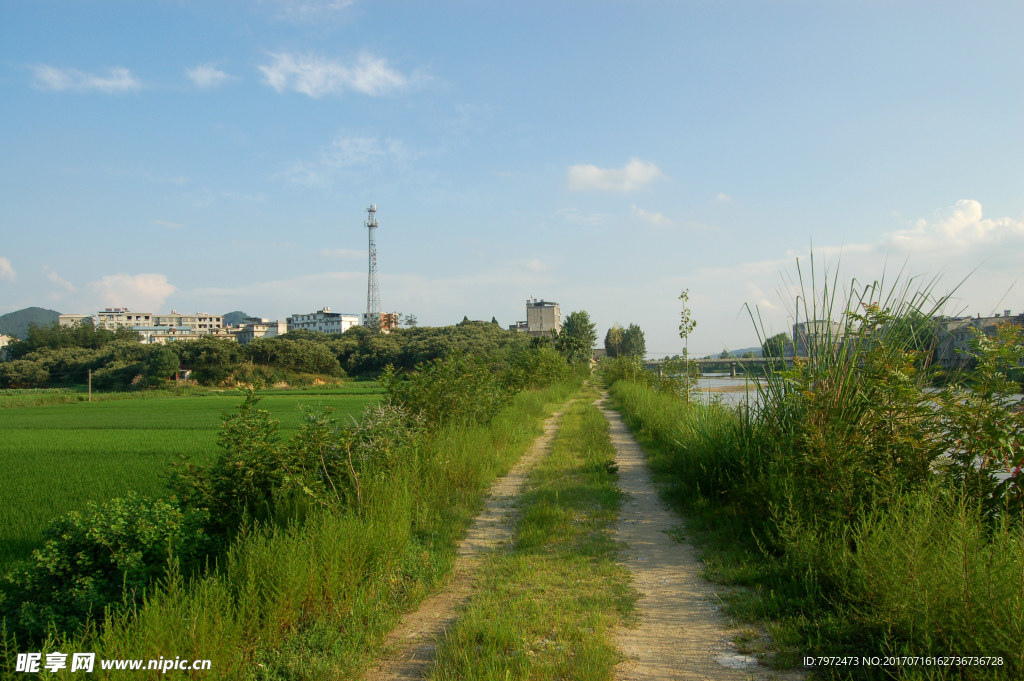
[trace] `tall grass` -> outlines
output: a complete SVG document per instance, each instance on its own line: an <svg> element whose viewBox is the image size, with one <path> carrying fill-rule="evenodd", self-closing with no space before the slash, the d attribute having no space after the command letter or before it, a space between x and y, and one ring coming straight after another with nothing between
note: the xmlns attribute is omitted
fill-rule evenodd
<svg viewBox="0 0 1024 681"><path fill-rule="evenodd" d="M359 511L313 515L300 524L256 527L238 537L220 563L195 578L173 573L130 607L113 614L100 626L70 638L53 635L43 644L44 650L95 651L100 658L194 657L214 660L209 679L351 679L369 662L402 612L435 588L454 562L455 545L473 515L487 486L519 457L539 431L539 423L552 404L563 401L580 386L578 381L516 396L488 426L453 426L439 430L421 456L403 462L389 474L364 481L366 505ZM117 672L100 672L97 678L117 678ZM13 669L13 659L0 661L8 669Z"/></svg>
<svg viewBox="0 0 1024 681"><path fill-rule="evenodd" d="M611 391L644 444L652 466L671 497L692 515L688 528L705 546L709 576L754 588L731 599L730 610L740 618L773 622L776 664L794 664L802 654L853 655L974 655L1002 657L1000 667L819 669L826 676L933 678L1020 678L1024 673L1024 541L1016 470L1023 449L1024 419L1005 398L1012 389L1004 376L1022 354L1020 330L980 343L977 371L946 377L947 387L935 389L938 371L930 364L937 331L933 320L945 301L932 299L930 286L915 289L911 281L851 287L852 293L840 299L834 279L802 299L801 318L829 321L806 339L806 358L789 371L768 371L754 409L733 411L713 403L688 403L635 382L616 382ZM1011 475L1007 483L998 483L1000 465Z"/></svg>

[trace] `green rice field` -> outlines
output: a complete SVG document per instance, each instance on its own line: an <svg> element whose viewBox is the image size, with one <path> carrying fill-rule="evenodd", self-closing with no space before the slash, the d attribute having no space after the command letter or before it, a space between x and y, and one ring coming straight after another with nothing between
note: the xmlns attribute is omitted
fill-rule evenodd
<svg viewBox="0 0 1024 681"><path fill-rule="evenodd" d="M209 460L217 454L216 438L220 428L222 412L231 410L243 400L239 393L208 393L195 396L129 399L0 409L0 573L13 561L25 558L41 543L41 531L49 520L71 510L84 510L87 501L101 502L133 490L144 495L159 496L165 493L169 463L182 453L198 461ZM336 417L356 416L365 406L381 398L375 385L360 384L339 389L268 391L260 406L280 420L283 438L300 425L300 405L320 405L334 408Z"/></svg>

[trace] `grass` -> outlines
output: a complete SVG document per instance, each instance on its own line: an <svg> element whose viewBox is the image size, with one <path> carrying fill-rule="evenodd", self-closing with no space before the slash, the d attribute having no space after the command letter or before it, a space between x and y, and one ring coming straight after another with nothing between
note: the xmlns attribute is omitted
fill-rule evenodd
<svg viewBox="0 0 1024 681"><path fill-rule="evenodd" d="M133 491L154 497L164 494L168 465L179 453L203 462L217 454L216 438L221 426L221 412L232 410L242 399L236 392L159 399L127 399L0 410L0 460L5 474L0 479L0 572L13 561L27 557L41 542L41 531L49 520L72 510L83 510L88 501L103 501ZM357 415L365 406L379 398L373 388L356 390L269 391L262 405L280 419L284 435L299 426L301 404L330 406L341 416Z"/></svg>
<svg viewBox="0 0 1024 681"><path fill-rule="evenodd" d="M984 679L1015 679L1024 665L1024 536L1019 522L984 523L976 506L936 482L897 496L890 504L866 512L838 530L806 525L785 506L776 506L759 515L751 511L781 480L762 477L752 450L744 442L740 416L721 405L683 402L640 385L620 381L611 387L613 396L642 447L664 498L687 514L687 538L700 547L708 579L741 587L726 598L727 614L756 628L744 630L738 643L744 652L756 653L777 669L798 666L803 655L993 655L1004 659L1001 667L872 667L817 669L825 678Z"/></svg>
<svg viewBox="0 0 1024 681"><path fill-rule="evenodd" d="M52 638L42 644L42 650L90 650L102 658L203 657L214 661L205 679L356 679L380 650L385 636L402 614L435 589L453 566L457 542L480 507L483 494L495 477L505 473L539 433L543 417L579 389L580 381L516 396L508 407L487 425L442 428L419 455L404 459L386 475L364 481L363 511L315 514L300 524L260 527L240 536L220 562L206 574L191 578L171 576L129 609L108 619L99 631L84 631L74 639ZM0 660L0 669L13 669L14 659ZM115 672L97 672L97 678L119 678ZM185 678L182 673L172 671L158 678ZM135 672L131 678L148 678Z"/></svg>
<svg viewBox="0 0 1024 681"><path fill-rule="evenodd" d="M480 584L469 606L442 642L431 676L435 681L454 679L609 679L620 656L610 639L610 628L629 620L635 599L627 570L617 563L617 547L610 533L622 502L614 470L615 451L608 437L608 422L590 401L597 395L591 390L566 409L550 455L536 466L520 499L513 543L492 553L481 567Z"/></svg>

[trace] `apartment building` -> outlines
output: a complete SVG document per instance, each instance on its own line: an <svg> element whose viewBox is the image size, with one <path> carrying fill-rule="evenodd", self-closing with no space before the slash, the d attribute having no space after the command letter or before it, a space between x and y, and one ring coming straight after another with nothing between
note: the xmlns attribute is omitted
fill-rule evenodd
<svg viewBox="0 0 1024 681"><path fill-rule="evenodd" d="M937 345L935 359L939 366L945 369L953 369L969 367L974 360L970 345L971 341L979 332L989 336L995 336L998 325L1008 323L1024 326L1024 313L1013 316L1010 310L1004 310L1003 313L988 317L981 317L980 312L976 317L938 318L938 326Z"/></svg>
<svg viewBox="0 0 1024 681"><path fill-rule="evenodd" d="M230 332L240 345L246 345L256 339L275 337L287 333L289 326L288 322L284 320L273 321L263 318L250 317L240 326L232 328Z"/></svg>
<svg viewBox="0 0 1024 681"><path fill-rule="evenodd" d="M223 321L223 317L202 312L191 314L184 314L174 310L167 314L160 315L149 312L132 311L127 308L106 308L94 315L96 328L113 331L119 328L128 328L140 334L142 343L165 343L170 341L191 339L209 335L226 338L232 338ZM79 323L86 315L69 314L61 316L60 324L64 324L67 317L67 325Z"/></svg>
<svg viewBox="0 0 1024 681"><path fill-rule="evenodd" d="M59 326L75 326L87 320L93 320L93 315L77 314L60 314L58 320Z"/></svg>
<svg viewBox="0 0 1024 681"><path fill-rule="evenodd" d="M287 318L287 328L293 330L306 330L334 334L340 334L352 327L360 325L360 315L356 314L335 313L331 311L330 307L325 307L318 311L306 314L294 314Z"/></svg>

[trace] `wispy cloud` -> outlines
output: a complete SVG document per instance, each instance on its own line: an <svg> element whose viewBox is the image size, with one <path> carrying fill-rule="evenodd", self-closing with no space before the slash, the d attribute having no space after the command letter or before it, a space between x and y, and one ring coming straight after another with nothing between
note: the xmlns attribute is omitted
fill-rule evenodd
<svg viewBox="0 0 1024 681"><path fill-rule="evenodd" d="M295 162L283 173L283 177L292 182L309 186L331 186L339 174L353 168L386 161L401 166L408 164L414 156L401 140L392 139L380 140L375 137L340 135L320 149L315 159Z"/></svg>
<svg viewBox="0 0 1024 681"><path fill-rule="evenodd" d="M529 260L524 263L524 267L528 270L532 272L543 272L548 271L549 268L543 264L540 260L535 258Z"/></svg>
<svg viewBox="0 0 1024 681"><path fill-rule="evenodd" d="M307 55L287 53L271 53L272 63L257 67L263 74L265 83L279 92L291 90L302 93L314 98L351 91L372 96L377 96L409 87L410 78L389 67L385 60L365 53L359 56L355 63L346 66L338 61Z"/></svg>
<svg viewBox="0 0 1024 681"><path fill-rule="evenodd" d="M43 265L43 272L47 278L47 279L63 288L67 292L72 293L76 291L74 285L61 277L48 266Z"/></svg>
<svg viewBox="0 0 1024 681"><path fill-rule="evenodd" d="M184 226L180 224L172 222L159 220L155 220L151 222L153 225L164 226L173 229L184 229Z"/></svg>
<svg viewBox="0 0 1024 681"><path fill-rule="evenodd" d="M0 279L11 281L16 281L17 278L17 274L10 261L7 257L0 256Z"/></svg>
<svg viewBox="0 0 1024 681"><path fill-rule="evenodd" d="M67 90L80 91L92 91L108 93L118 93L136 91L142 87L142 83L126 68L110 68L106 77L73 69L61 69L47 65L38 65L33 67L35 87L42 90L63 91Z"/></svg>
<svg viewBox="0 0 1024 681"><path fill-rule="evenodd" d="M355 249L347 249L339 248L337 249L320 249L319 254L324 257L343 259L350 259L363 258L367 257L367 251Z"/></svg>
<svg viewBox="0 0 1024 681"><path fill-rule="evenodd" d="M732 201L731 197L724 193L718 193L715 198L716 202L727 203Z"/></svg>
<svg viewBox="0 0 1024 681"><path fill-rule="evenodd" d="M126 306L133 309L157 312L163 305L167 298L178 289L168 281L167 275L155 273L146 273L134 275L122 274L104 276L98 281L88 283L88 287L103 298L105 306Z"/></svg>
<svg viewBox="0 0 1024 681"><path fill-rule="evenodd" d="M204 89L211 89L216 88L224 84L233 78L232 76L223 71L218 69L213 63L199 65L191 69L186 69L185 73L190 80L198 87Z"/></svg>
<svg viewBox="0 0 1024 681"><path fill-rule="evenodd" d="M654 181L665 177L664 173L653 163L643 161L633 157L623 168L602 168L588 164L571 166L568 170L568 188L573 191L600 191L624 193L647 187Z"/></svg>
<svg viewBox="0 0 1024 681"><path fill-rule="evenodd" d="M660 227L672 226L673 222L661 213L651 213L633 204L632 209L633 214L640 219L653 225Z"/></svg>
<svg viewBox="0 0 1024 681"><path fill-rule="evenodd" d="M271 7L281 18L297 20L306 20L317 19L341 10L354 4L354 0L261 0L261 4Z"/></svg>
<svg viewBox="0 0 1024 681"><path fill-rule="evenodd" d="M591 225L597 225L602 223L612 216L605 213L595 213L583 214L577 208L568 208L558 209L555 214L560 216L567 222L576 224Z"/></svg>

